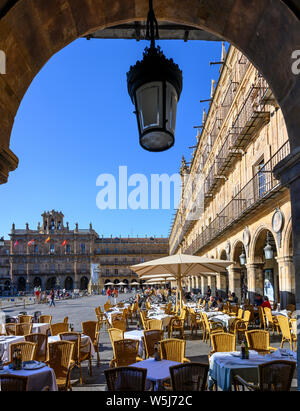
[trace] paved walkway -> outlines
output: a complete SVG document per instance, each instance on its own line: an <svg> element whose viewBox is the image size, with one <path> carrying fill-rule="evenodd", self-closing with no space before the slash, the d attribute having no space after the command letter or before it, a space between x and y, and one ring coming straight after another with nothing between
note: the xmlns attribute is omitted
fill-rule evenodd
<svg viewBox="0 0 300 411"><path fill-rule="evenodd" d="M26 311L31 314L38 310L42 311L42 314L51 314L53 317L53 322L61 322L67 315L69 318L69 323L73 323L75 331L81 331L81 321L96 320L94 308L100 305L102 308L107 299L107 296L92 296L69 300L56 301L55 309L44 304L27 306ZM102 328L100 332L100 351L101 365L97 368L96 355L93 360L93 375L89 377L87 363L83 363L83 378L85 383L82 385L79 384L79 373L77 369L72 370L72 385L74 391L91 390L105 390L105 379L103 370L109 367L109 363L113 356L112 348L110 342L106 329ZM209 344L202 342L202 332L192 336L189 328L185 331L186 347L186 357L192 361L208 363L208 354L210 350ZM280 345L280 337L276 336L271 336L271 345L277 347ZM5 314L17 315L21 309L14 309L4 310ZM131 295L127 294L120 294L118 301L126 299ZM129 330L136 329L136 322L129 324ZM296 387L296 380L293 380L293 387Z"/></svg>

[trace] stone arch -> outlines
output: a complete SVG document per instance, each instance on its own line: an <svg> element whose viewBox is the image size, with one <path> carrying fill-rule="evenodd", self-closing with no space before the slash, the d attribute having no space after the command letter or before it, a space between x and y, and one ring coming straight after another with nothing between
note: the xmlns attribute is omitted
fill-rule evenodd
<svg viewBox="0 0 300 411"><path fill-rule="evenodd" d="M0 49L6 53L8 67L7 74L1 77L0 88L0 115L1 121L0 142L5 152L5 169L1 174L1 182L6 182L8 173L17 167L18 160L9 149L10 135L16 113L23 97L34 77L53 55L76 39L98 30L128 22L145 21L148 11L148 0L116 0L112 3L107 0L98 1L82 0L59 0L44 2L35 2L31 0L16 0L13 7L7 7L0 21ZM180 2L173 0L165 0L155 5L156 16L158 20L181 24L203 29L228 41L241 50L264 76L268 82L283 111L292 148L295 149L299 146L298 133L300 126L300 120L297 107L300 102L300 85L297 77L291 70L291 58L293 51L299 49L299 19L289 6L282 1L272 2L265 0L250 3L237 0L225 0L218 2L211 0Z"/></svg>
<svg viewBox="0 0 300 411"><path fill-rule="evenodd" d="M258 256L257 252L257 248L262 244L259 243L264 241L264 239L262 233L266 233L268 231L272 236L275 243L277 255L278 253L277 249L279 249L277 240L276 235L273 231L272 227L267 224L263 224L258 227L257 228L254 233L251 237L251 239L249 247L249 260L252 262L259 262L261 261L256 261Z"/></svg>
<svg viewBox="0 0 300 411"><path fill-rule="evenodd" d="M18 291L26 291L26 281L25 277L19 277L17 283L17 287Z"/></svg>
<svg viewBox="0 0 300 411"><path fill-rule="evenodd" d="M84 277L81 277L80 282L80 290L87 290L88 288L89 280L86 276L82 276Z"/></svg>
<svg viewBox="0 0 300 411"><path fill-rule="evenodd" d="M292 244L292 218L290 217L287 223L285 228L282 233L282 240L283 256L291 256L293 255Z"/></svg>
<svg viewBox="0 0 300 411"><path fill-rule="evenodd" d="M227 260L227 254L225 250L223 248L220 252L219 257L219 259L223 260Z"/></svg>
<svg viewBox="0 0 300 411"><path fill-rule="evenodd" d="M46 284L46 290L50 290L55 288L56 286L56 277L51 277L47 279Z"/></svg>
<svg viewBox="0 0 300 411"><path fill-rule="evenodd" d="M35 277L33 281L33 287L42 287L42 281L40 277Z"/></svg>
<svg viewBox="0 0 300 411"><path fill-rule="evenodd" d="M64 284L64 288L67 290L72 290L74 287L73 288L74 284L72 277L68 276L69 277L66 277Z"/></svg>

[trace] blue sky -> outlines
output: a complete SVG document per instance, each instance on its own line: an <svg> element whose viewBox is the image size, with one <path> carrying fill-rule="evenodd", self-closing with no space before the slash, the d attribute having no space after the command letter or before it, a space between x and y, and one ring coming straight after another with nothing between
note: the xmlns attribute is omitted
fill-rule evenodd
<svg viewBox="0 0 300 411"><path fill-rule="evenodd" d="M144 150L139 145L136 119L133 113L134 108L127 93L126 74L130 66L142 57L143 50L147 43L130 40L92 40L78 39L51 58L34 80L23 99L15 120L11 138L11 149L20 159L19 166L16 171L10 173L8 183L0 186L0 236L7 238L13 221L17 228L24 228L26 222L35 229L43 211L54 209L62 211L73 229L77 221L80 228L88 228L90 221L98 233L105 236L168 235L173 210L99 210L96 205L96 196L101 188L96 186L96 178L103 173L115 174L117 180L119 166L128 166L128 176L134 173L143 173L150 179L151 173L166 173L170 175L179 171L182 154L189 162L192 150L188 148L196 143L196 131L192 126L201 124L203 105L198 100L210 97L211 78L217 80L220 66L209 66L209 61L219 61L221 53L221 43L209 42L158 41L168 59L172 57L183 71L183 90L178 106L175 140L175 146L169 150L161 153L151 153Z"/></svg>

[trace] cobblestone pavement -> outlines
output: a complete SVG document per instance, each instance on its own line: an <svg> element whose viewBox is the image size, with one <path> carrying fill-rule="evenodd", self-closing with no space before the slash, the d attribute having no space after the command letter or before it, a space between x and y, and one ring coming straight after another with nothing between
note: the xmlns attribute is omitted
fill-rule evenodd
<svg viewBox="0 0 300 411"><path fill-rule="evenodd" d="M94 308L100 305L102 308L107 299L107 296L91 296L76 299L56 301L56 306L50 308L45 304L26 306L25 310L30 314L32 314L39 309L43 314L51 314L53 318L52 322L61 322L67 315L69 318L69 322L74 324L75 331L81 331L81 321L96 320ZM84 384L79 384L79 373L77 369L73 369L71 378L73 390L77 391L94 390L101 391L105 390L105 379L103 371L109 367L109 363L113 356L112 348L106 328L102 328L100 332L100 351L101 365L97 367L96 355L93 360L92 376L89 376L87 362L82 364ZM186 328L185 332L186 346L186 357L192 361L208 363L208 354L210 350L209 344L202 341L202 332L198 332L192 336L190 330ZM278 348L281 340L279 336L271 334L271 345ZM16 315L24 309L19 307L12 309L4 310L6 314L12 315ZM129 298L130 294L119 294L118 302ZM136 330L136 321L134 320L133 324L129 324L129 330ZM293 380L293 388L296 387L296 380Z"/></svg>

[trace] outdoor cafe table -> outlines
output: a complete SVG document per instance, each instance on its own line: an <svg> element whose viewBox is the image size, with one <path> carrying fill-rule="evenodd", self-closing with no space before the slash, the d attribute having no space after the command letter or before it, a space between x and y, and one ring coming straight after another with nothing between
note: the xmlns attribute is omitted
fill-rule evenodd
<svg viewBox="0 0 300 411"><path fill-rule="evenodd" d="M180 363L172 361L167 360L163 360L157 361L152 358L147 359L130 365L130 366L147 369L147 382L153 383L154 387L154 391L158 391L162 390L163 386L163 382L170 379L170 373L169 368L176 365L180 364Z"/></svg>
<svg viewBox="0 0 300 411"><path fill-rule="evenodd" d="M106 312L105 311L105 315L109 323L111 324L111 318L113 314L118 314L122 315L123 309L124 308L119 308L121 309L116 309L110 310Z"/></svg>
<svg viewBox="0 0 300 411"><path fill-rule="evenodd" d="M230 326L236 317L230 316L226 314L222 313L218 313L220 314L211 317L210 320L211 321L221 322L226 329L229 330Z"/></svg>
<svg viewBox="0 0 300 411"><path fill-rule="evenodd" d="M153 314L148 316L148 319L154 319L161 320L163 328L167 327L169 324L172 317L172 316L165 314Z"/></svg>
<svg viewBox="0 0 300 411"><path fill-rule="evenodd" d="M124 339L131 339L138 340L139 342L139 349L138 354L141 358L143 356L144 348L144 334L143 330L132 330L134 331L129 331L124 333Z"/></svg>
<svg viewBox="0 0 300 411"><path fill-rule="evenodd" d="M0 349L2 353L3 351L2 360L5 364L6 363L10 360L9 357L9 348L11 344L19 342L24 341L24 337L22 336L0 336L0 345L1 345Z"/></svg>
<svg viewBox="0 0 300 411"><path fill-rule="evenodd" d="M58 391L55 374L53 369L46 366L42 368L35 370L13 370L8 368L6 365L1 373L2 374L7 374L20 376L24 376L28 377L28 386L27 391L42 391L45 387L49 387L49 391Z"/></svg>
<svg viewBox="0 0 300 411"><path fill-rule="evenodd" d="M92 355L96 354L95 353L95 350L91 340L90 337L84 334L81 334L81 343L82 345L86 345L88 340L90 343L90 350ZM48 337L48 343L52 343L54 342L61 341L59 335L55 335L57 336L52 336ZM83 352L87 351L88 353L89 348L88 346Z"/></svg>
<svg viewBox="0 0 300 411"><path fill-rule="evenodd" d="M258 365L271 361L278 360L283 360L296 361L296 353L288 350L284 351L290 356L282 356L280 350L278 350L271 354L265 355L260 355L255 351L249 349L249 359L247 360L240 358L240 352L218 352L213 354L210 358L208 385L210 389L215 382L223 391L231 391L234 375L239 375L247 381L257 383L258 379Z"/></svg>

